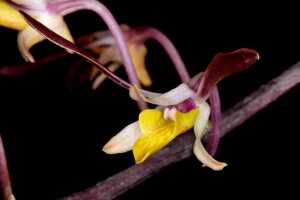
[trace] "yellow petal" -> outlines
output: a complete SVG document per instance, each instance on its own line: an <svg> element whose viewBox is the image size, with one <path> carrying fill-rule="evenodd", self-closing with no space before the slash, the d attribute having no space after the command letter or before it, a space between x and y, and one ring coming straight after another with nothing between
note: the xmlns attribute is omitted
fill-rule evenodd
<svg viewBox="0 0 300 200"><path fill-rule="evenodd" d="M140 114L139 119L139 123L141 131L141 135L135 143L133 147L133 152L136 162L137 163L141 163L150 156L164 147L168 144L177 136L185 132L193 127L198 111L198 109L195 109L187 113L183 113L179 112L176 113L176 117L174 121L169 120L165 120L163 116L163 112L157 109L146 109Z"/></svg>
<svg viewBox="0 0 300 200"><path fill-rule="evenodd" d="M27 25L27 24L19 12L3 1L0 1L0 25L5 27L13 29L20 30L24 29Z"/></svg>
<svg viewBox="0 0 300 200"><path fill-rule="evenodd" d="M150 86L152 83L152 81L146 69L145 62L147 51L145 45L137 44L133 44L129 43L129 49L132 59L133 63L135 67L138 78L144 86Z"/></svg>
<svg viewBox="0 0 300 200"><path fill-rule="evenodd" d="M18 34L18 43L19 49L22 55L26 61L34 62L34 58L33 57L29 51L30 48L36 44L44 40L45 38L29 26L28 26ZM39 16L36 19L52 30L61 36L70 41L73 42L73 39L66 24L61 16L47 13L44 14Z"/></svg>
<svg viewBox="0 0 300 200"><path fill-rule="evenodd" d="M154 131L167 124L170 121L166 121L163 117L163 113L161 110L155 109L147 109L143 111L142 111L139 116L139 122L141 129L142 132L145 132Z"/></svg>
<svg viewBox="0 0 300 200"><path fill-rule="evenodd" d="M185 113L179 112L176 113L176 131L176 136L180 134L185 132L193 127L199 111L198 109L194 109L189 112Z"/></svg>

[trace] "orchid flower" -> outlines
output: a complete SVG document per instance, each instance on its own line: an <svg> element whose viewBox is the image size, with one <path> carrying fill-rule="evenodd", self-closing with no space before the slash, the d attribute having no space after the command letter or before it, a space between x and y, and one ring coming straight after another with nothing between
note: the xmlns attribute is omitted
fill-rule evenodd
<svg viewBox="0 0 300 200"><path fill-rule="evenodd" d="M118 46L116 44L113 38L111 33L107 31L101 31L88 36L87 38L94 38L95 41L89 41L90 45L87 45L87 48L92 50L96 53L100 55L98 60L104 65L109 65L109 69L113 72L120 68L121 65L123 65L123 61L119 52ZM126 25L121 25L121 29L124 35L135 69L138 78L142 85L149 86L153 83L146 69L145 62L147 51L146 47L144 43L136 42L132 36L128 34L131 29ZM106 78L106 76L100 72L97 68L93 67L91 73L91 79L94 80L93 89L97 89L100 85ZM82 38L82 41L86 40L86 38Z"/></svg>
<svg viewBox="0 0 300 200"><path fill-rule="evenodd" d="M34 58L29 51L30 48L36 44L44 40L42 36L28 25L27 24L21 15L12 5L17 5L27 10L31 14L38 20L54 31L58 34L62 36L66 39L73 42L73 39L66 24L63 19L61 15L51 12L47 7L47 0L14 0L10 1L0 0L0 25L17 30L19 31L18 38L18 46L21 53L23 57L26 61L34 62Z"/></svg>
<svg viewBox="0 0 300 200"><path fill-rule="evenodd" d="M173 140L177 136L184 133L194 127L194 132L196 137L193 150L195 155L204 165L209 167L214 170L222 170L227 164L214 159L206 150L201 141L209 126L210 108L206 101L211 94L214 88L219 81L232 73L243 70L253 64L259 57L255 50L247 49L240 49L229 53L221 53L216 55L204 73L199 83L197 92L193 91L190 87L183 83L176 88L164 94L151 93L143 90L131 89L131 97L136 100L138 95L142 96L145 101L160 106L155 109L146 109L140 113L138 121L126 127L119 133L115 136L103 147L103 151L109 154L113 154L126 152L132 149L136 163L140 163L144 161L150 156L161 149Z"/></svg>
<svg viewBox="0 0 300 200"><path fill-rule="evenodd" d="M25 21L19 12L25 12L30 15L50 29L68 41L73 42L72 37L63 19L63 16L81 10L90 10L96 13L101 17L108 27L114 40L115 44L118 48L120 52L120 55L130 82L132 84L139 86L140 84L137 78L133 63L131 58L130 53L123 34L120 27L111 13L102 3L96 0L0 0L0 25L19 30L18 40L19 48L25 60L33 62L34 60L33 56L30 54L29 50L31 47L44 39L45 38L25 23ZM145 108L146 106L143 102L139 102L140 108Z"/></svg>
<svg viewBox="0 0 300 200"><path fill-rule="evenodd" d="M131 28L126 25L120 25L128 45L129 49L137 74L138 78L144 86L150 86L152 82L148 72L147 72L145 64L146 60L147 50L145 43L147 41L150 39L154 40L160 44L164 49L169 56L175 67L177 71L179 76L183 82L187 82L190 78L185 66L177 50L169 38L157 29L150 27L145 27ZM86 47L92 50L96 53L100 54L99 60L103 65L109 64L109 70L115 71L119 68L122 63L122 60L120 56L117 48L111 34L107 31L101 31L88 36L81 39L86 43L91 43ZM93 68L91 75L91 79L94 79L93 88L94 89L98 88L105 79L107 77L103 74L99 74L99 70Z"/></svg>
<svg viewBox="0 0 300 200"><path fill-rule="evenodd" d="M76 53L95 65L113 81L124 88L129 89L131 98L135 100L147 102L158 106L157 108L144 110L140 113L138 121L130 124L115 136L103 147L103 151L109 154L122 153L132 150L137 164L141 163L168 144L179 135L193 128L196 136L193 150L196 156L204 165L214 170L222 170L227 164L214 159L206 150L202 142L203 137L210 127L209 119L210 117L210 106L205 102L209 97L215 95L214 91L218 82L232 74L246 69L252 65L259 59L259 55L255 50L249 49L240 49L227 53L220 53L215 56L204 72L197 75L187 83L182 83L177 87L163 94L146 91L128 83L114 74L86 52L58 35L25 13L22 13L29 24L51 41L60 46Z"/></svg>

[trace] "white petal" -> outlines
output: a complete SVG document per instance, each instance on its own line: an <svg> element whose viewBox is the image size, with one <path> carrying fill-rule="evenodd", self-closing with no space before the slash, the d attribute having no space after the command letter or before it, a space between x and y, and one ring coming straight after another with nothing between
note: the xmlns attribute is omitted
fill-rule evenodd
<svg viewBox="0 0 300 200"><path fill-rule="evenodd" d="M8 200L16 200L13 194L11 194L8 198Z"/></svg>
<svg viewBox="0 0 300 200"><path fill-rule="evenodd" d="M25 61L30 62L34 62L34 58L33 57L29 51L30 48L37 43L42 41L44 38L33 29L31 27L27 27L18 34L18 44L19 50Z"/></svg>
<svg viewBox="0 0 300 200"><path fill-rule="evenodd" d="M140 135L141 132L140 129L138 122L135 122L127 126L120 132L112 138L110 140L103 148L103 151L108 154L111 154L124 153L128 151L132 150L133 145Z"/></svg>
<svg viewBox="0 0 300 200"><path fill-rule="evenodd" d="M222 170L225 166L226 168L227 164L223 162L220 162L216 160L210 155L208 153L202 143L200 138L196 138L193 148L194 153L198 160L204 164L204 166L206 166L216 171L219 171Z"/></svg>
<svg viewBox="0 0 300 200"><path fill-rule="evenodd" d="M148 103L151 103L157 105L164 106L175 105L180 103L189 98L194 96L195 92L191 89L184 83L181 84L175 88L163 94L159 93L150 92L145 90L139 89L138 92L140 92ZM131 88L130 91L130 97L135 100L137 100L138 96L135 89Z"/></svg>
<svg viewBox="0 0 300 200"><path fill-rule="evenodd" d="M194 127L194 132L196 137L201 139L205 134L205 130L207 129L207 125L209 121L210 113L210 109L209 105L205 102L201 102L203 103L198 104L199 112L196 119Z"/></svg>
<svg viewBox="0 0 300 200"><path fill-rule="evenodd" d="M210 109L209 105L205 102L198 100L196 100L197 105L199 109L199 112L195 122L194 128L194 132L196 137L195 142L193 148L194 153L198 160L203 163L203 165L208 167L216 171L222 170L223 168L227 166L227 164L216 160L207 152L201 141L206 132L208 123L209 123Z"/></svg>

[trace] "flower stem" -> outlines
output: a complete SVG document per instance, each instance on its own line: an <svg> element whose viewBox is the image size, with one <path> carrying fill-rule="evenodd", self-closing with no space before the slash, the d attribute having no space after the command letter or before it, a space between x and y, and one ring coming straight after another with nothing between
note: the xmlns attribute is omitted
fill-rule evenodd
<svg viewBox="0 0 300 200"><path fill-rule="evenodd" d="M177 138L173 143L156 154L141 164L133 166L120 172L113 176L82 192L76 193L68 197L61 199L64 200L106 200L115 198L119 196L135 186L136 186L168 166L177 162L184 160L192 155L192 147L194 140L194 134L183 134L182 136ZM280 75L261 87L257 90L245 98L223 114L223 119L221 127L221 137L225 135L243 123L255 114L264 108L294 87L300 83L300 61Z"/></svg>
<svg viewBox="0 0 300 200"><path fill-rule="evenodd" d="M13 200L14 198L11 187L11 184L8 170L7 165L5 153L3 144L2 139L0 134L0 189L3 200Z"/></svg>
<svg viewBox="0 0 300 200"><path fill-rule="evenodd" d="M138 28L135 28L128 32L129 36L134 35L136 41L139 42L144 42L149 39L153 39L157 41L164 49L173 63L182 81L187 83L190 79L190 76L182 59L176 48L169 38L160 31L154 28L150 27L142 27Z"/></svg>

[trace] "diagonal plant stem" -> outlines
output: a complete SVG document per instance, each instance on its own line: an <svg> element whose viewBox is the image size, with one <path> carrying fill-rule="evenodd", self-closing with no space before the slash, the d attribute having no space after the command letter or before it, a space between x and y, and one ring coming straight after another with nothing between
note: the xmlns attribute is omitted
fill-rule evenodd
<svg viewBox="0 0 300 200"><path fill-rule="evenodd" d="M175 140L172 144L162 150L141 164L135 165L116 174L86 190L72 195L60 200L104 200L113 199L131 189L160 171L161 170L170 165L185 159L192 155L192 147L194 140L194 134L184 134L184 135ZM227 111L223 114L223 118L221 130L221 136L225 136L229 132L243 123L255 114L264 108L294 87L300 82L300 61L280 75L261 87L257 90L239 102L232 108Z"/></svg>
<svg viewBox="0 0 300 200"><path fill-rule="evenodd" d="M0 197L3 197L0 199L7 200L13 200L15 199L13 194L12 192L10 180L7 164L6 159L4 148L1 136L0 134L0 194L1 192Z"/></svg>

